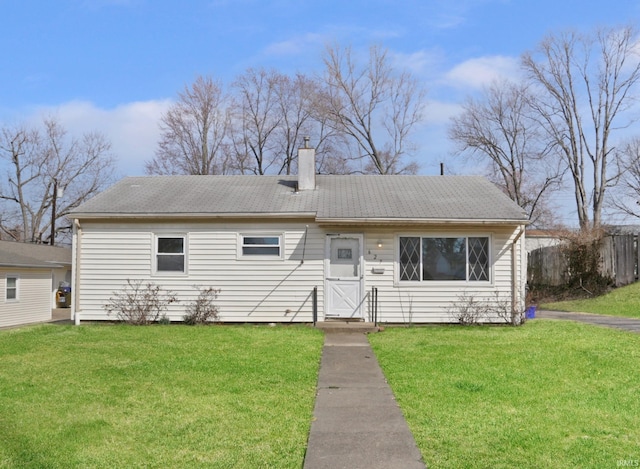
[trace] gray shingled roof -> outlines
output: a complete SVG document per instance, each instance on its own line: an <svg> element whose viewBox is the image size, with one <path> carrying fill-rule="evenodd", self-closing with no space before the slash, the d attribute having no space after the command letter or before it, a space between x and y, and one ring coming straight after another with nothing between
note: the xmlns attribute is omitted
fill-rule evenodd
<svg viewBox="0 0 640 469"><path fill-rule="evenodd" d="M376 176L370 175L346 176L318 175L316 190L296 192L296 176L187 176L131 177L122 180L76 209L71 216L76 218L169 217L225 217L232 216L251 217L288 216L311 217L321 222L375 222L484 221L524 223L527 219L525 212L485 178L476 176Z"/></svg>
<svg viewBox="0 0 640 469"><path fill-rule="evenodd" d="M59 247L7 241L0 241L0 266L7 267L49 268L70 266L72 262L72 252L70 248Z"/></svg>

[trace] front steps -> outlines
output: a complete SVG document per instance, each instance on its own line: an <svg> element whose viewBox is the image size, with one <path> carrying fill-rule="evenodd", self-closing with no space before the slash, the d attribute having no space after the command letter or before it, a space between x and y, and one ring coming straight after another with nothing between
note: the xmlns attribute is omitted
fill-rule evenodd
<svg viewBox="0 0 640 469"><path fill-rule="evenodd" d="M315 327L324 331L326 334L331 333L370 333L377 332L381 329L373 323L354 320L331 320L325 321L317 322Z"/></svg>

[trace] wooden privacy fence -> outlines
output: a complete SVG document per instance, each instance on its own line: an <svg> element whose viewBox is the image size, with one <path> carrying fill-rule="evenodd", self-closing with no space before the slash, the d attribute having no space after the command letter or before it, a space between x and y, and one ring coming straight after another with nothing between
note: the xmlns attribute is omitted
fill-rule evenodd
<svg viewBox="0 0 640 469"><path fill-rule="evenodd" d="M600 275L612 279L616 286L622 286L635 282L638 278L638 268L639 262L637 244L637 236L632 234L604 236L600 250ZM561 245L538 248L530 252L528 258L528 265L527 280L530 285L543 286L560 286L569 282L571 273L568 268L568 260Z"/></svg>

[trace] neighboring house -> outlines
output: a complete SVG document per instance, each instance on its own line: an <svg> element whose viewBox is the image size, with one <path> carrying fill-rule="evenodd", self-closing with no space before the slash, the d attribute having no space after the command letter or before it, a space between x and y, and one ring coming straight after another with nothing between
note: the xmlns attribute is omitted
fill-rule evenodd
<svg viewBox="0 0 640 469"><path fill-rule="evenodd" d="M540 248L554 246L558 245L562 243L562 233L557 230L551 230L535 229L529 230L526 230L526 248L527 253Z"/></svg>
<svg viewBox="0 0 640 469"><path fill-rule="evenodd" d="M52 316L52 309L56 303L56 293L60 282L71 282L71 263L72 257L70 248L5 241L0 241L0 287L3 296L0 302L0 327L20 325L51 320Z"/></svg>
<svg viewBox="0 0 640 469"><path fill-rule="evenodd" d="M526 258L523 233L527 214L485 178L458 176L421 176L315 175L314 150L306 148L299 151L300 176L179 176L126 178L76 209L70 216L74 219L74 293L72 305L77 320L114 320L105 313L104 305L131 280L151 282L176 293L181 302L171 304L166 314L174 321L181 321L187 304L197 295L194 285L221 288L217 301L222 322L313 322L315 302L318 319L372 319L375 296L370 293L377 287L378 322L394 323L452 322L451 308L466 301L502 301L523 311Z"/></svg>

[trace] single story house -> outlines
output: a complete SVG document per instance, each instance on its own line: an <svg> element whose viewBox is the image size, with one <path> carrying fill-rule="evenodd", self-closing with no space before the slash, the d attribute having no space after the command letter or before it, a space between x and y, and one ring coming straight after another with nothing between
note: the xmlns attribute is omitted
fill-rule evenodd
<svg viewBox="0 0 640 469"><path fill-rule="evenodd" d="M56 296L58 288L61 282L71 283L72 252L70 248L5 241L0 241L0 288L3 296L0 302L0 327L4 327L52 320L52 310L56 305Z"/></svg>
<svg viewBox="0 0 640 469"><path fill-rule="evenodd" d="M305 147L299 151L299 176L247 176L243 175L127 177L81 206L70 215L74 220L74 270L72 306L76 320L114 320L104 308L116 291L122 291L129 280L155 284L176 294L180 302L171 304L166 313L173 322L182 320L186 306L198 294L194 286L211 286L221 290L217 299L221 322L307 322L337 319L377 320L383 323L434 323L457 322L452 311L477 302L495 302L523 312L526 272L525 229L527 214L485 178L470 176L433 176L315 175L315 150ZM502 321L495 314L487 321Z"/></svg>

